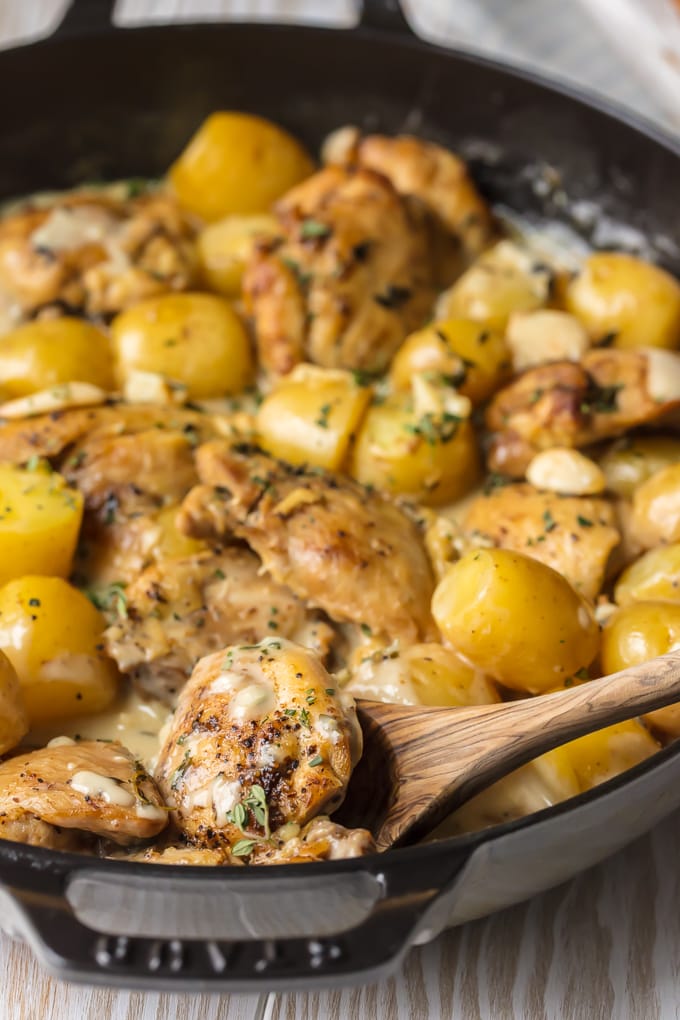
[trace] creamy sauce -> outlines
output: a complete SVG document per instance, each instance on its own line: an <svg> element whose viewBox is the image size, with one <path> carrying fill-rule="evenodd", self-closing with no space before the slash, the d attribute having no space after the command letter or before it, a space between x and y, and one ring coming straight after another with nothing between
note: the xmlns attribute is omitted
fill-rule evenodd
<svg viewBox="0 0 680 1020"><path fill-rule="evenodd" d="M136 799L133 794L126 790L114 779L86 770L75 772L70 781L71 788L89 797L101 797L105 802L123 807L129 807L133 805Z"/></svg>
<svg viewBox="0 0 680 1020"><path fill-rule="evenodd" d="M158 701L145 699L130 688L106 711L94 714L68 718L55 723L34 728L27 737L27 742L43 747L50 741L57 727L62 735L55 739L63 741L67 738L118 740L147 766L157 754L160 746L160 731L168 719L169 713L168 706Z"/></svg>

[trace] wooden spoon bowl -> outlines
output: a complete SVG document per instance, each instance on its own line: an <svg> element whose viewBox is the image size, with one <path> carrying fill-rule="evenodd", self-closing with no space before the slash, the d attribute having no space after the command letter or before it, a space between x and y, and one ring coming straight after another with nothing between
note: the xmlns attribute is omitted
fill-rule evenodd
<svg viewBox="0 0 680 1020"><path fill-rule="evenodd" d="M334 817L344 825L368 827L373 833L379 850L410 844L423 838L456 808L509 772L555 747L606 726L641 715L680 700L680 650L638 666L562 691L509 703L453 708L431 708L358 700L357 708L364 735L364 752L351 780L345 804Z"/></svg>

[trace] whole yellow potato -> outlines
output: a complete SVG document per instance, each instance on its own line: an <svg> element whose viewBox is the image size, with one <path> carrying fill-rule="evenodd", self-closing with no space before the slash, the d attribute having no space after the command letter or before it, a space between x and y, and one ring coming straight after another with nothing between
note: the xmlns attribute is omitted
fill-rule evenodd
<svg viewBox="0 0 680 1020"><path fill-rule="evenodd" d="M351 456L350 474L361 483L395 495L406 495L426 505L441 505L458 499L475 486L481 475L480 459L475 434L469 420L444 411L417 413L410 399L397 395L369 409L360 428Z"/></svg>
<svg viewBox="0 0 680 1020"><path fill-rule="evenodd" d="M24 701L16 671L5 654L0 652L0 755L4 754L15 746L28 731L28 721Z"/></svg>
<svg viewBox="0 0 680 1020"><path fill-rule="evenodd" d="M0 465L0 584L27 573L43 573L66 577L70 573L83 514L83 498L79 492L68 487L64 477L37 463L25 469Z"/></svg>
<svg viewBox="0 0 680 1020"><path fill-rule="evenodd" d="M189 398L202 399L240 392L253 381L254 373L253 359L246 330L229 303L217 295L198 293L165 294L141 302L115 317L111 329L121 383L134 371L154 372L168 380L186 386Z"/></svg>
<svg viewBox="0 0 680 1020"><path fill-rule="evenodd" d="M644 548L650 548L661 543L674 543L680 541L680 462L664 468L653 475L637 488L633 495L630 522L631 535Z"/></svg>
<svg viewBox="0 0 680 1020"><path fill-rule="evenodd" d="M544 564L520 553L494 548L471 550L451 566L435 590L431 606L434 618L445 638L474 665L510 688L537 693L550 689L590 664L599 650L599 629L589 605L560 574Z"/></svg>
<svg viewBox="0 0 680 1020"><path fill-rule="evenodd" d="M680 438L668 436L654 436L627 438L617 441L604 453L599 462L605 476L607 489L624 498L630 498L638 487L651 476L666 467L680 462Z"/></svg>
<svg viewBox="0 0 680 1020"><path fill-rule="evenodd" d="M561 750L569 762L583 791L587 790L623 772L649 757L660 749L660 744L639 720L627 720L592 733L563 745Z"/></svg>
<svg viewBox="0 0 680 1020"><path fill-rule="evenodd" d="M276 236L279 228L275 217L264 214L245 216L229 216L205 227L198 236L197 249L201 274L208 288L229 298L240 297L242 279L246 264L254 251L258 240Z"/></svg>
<svg viewBox="0 0 680 1020"><path fill-rule="evenodd" d="M483 672L464 660L455 650L436 643L418 644L396 651L392 648L377 647L372 651L370 642L358 648L350 664L351 678L344 688L354 696L391 703L437 706L458 706L495 703L501 700L493 683Z"/></svg>
<svg viewBox="0 0 680 1020"><path fill-rule="evenodd" d="M20 397L74 381L87 382L108 391L114 387L112 354L108 338L99 329L80 319L68 317L31 321L0 337L0 387L6 398Z"/></svg>
<svg viewBox="0 0 680 1020"><path fill-rule="evenodd" d="M601 650L602 668L606 674L617 672L631 666L641 664L666 653L680 642L680 604L656 600L633 602L617 610L609 619L603 628Z"/></svg>
<svg viewBox="0 0 680 1020"><path fill-rule="evenodd" d="M453 649L432 643L413 645L402 653L409 672L410 682L419 704L433 706L458 706L497 703L500 699L494 684L485 674L465 660Z"/></svg>
<svg viewBox="0 0 680 1020"><path fill-rule="evenodd" d="M648 551L633 563L619 576L614 593L615 602L621 606L627 606L634 602L654 600L660 600L680 603L680 542L670 545L660 546Z"/></svg>
<svg viewBox="0 0 680 1020"><path fill-rule="evenodd" d="M296 465L307 464L337 471L344 462L350 442L371 399L371 388L358 384L352 373L340 370L325 369L311 365L299 365L264 399L257 413L256 430L258 442L263 448L276 457Z"/></svg>
<svg viewBox="0 0 680 1020"><path fill-rule="evenodd" d="M279 197L313 171L313 163L301 145L287 131L260 117L245 113L224 111L211 114L203 123L170 169L169 176L170 183L181 205L209 222L231 214L248 214L266 212Z"/></svg>
<svg viewBox="0 0 680 1020"><path fill-rule="evenodd" d="M112 661L105 656L101 642L105 621L86 596L61 578L28 575L10 582L0 589L0 647L12 664L18 676L30 723L37 724L65 716L86 714L103 710L114 700L117 690L117 670Z"/></svg>
<svg viewBox="0 0 680 1020"><path fill-rule="evenodd" d="M398 351L391 365L390 380L396 390L408 390L415 375L425 372L441 377L475 404L483 402L510 376L512 367L510 351L501 333L470 319L458 318L440 321L410 335Z"/></svg>
<svg viewBox="0 0 680 1020"><path fill-rule="evenodd" d="M621 253L594 253L586 259L582 269L568 287L566 298L567 309L581 320L596 343L614 334L614 345L621 348L650 347L676 348L680 346L680 285L676 279L662 269L633 256Z"/></svg>
<svg viewBox="0 0 680 1020"><path fill-rule="evenodd" d="M525 252L512 242L502 241L483 255L468 269L463 273L453 285L441 295L436 308L436 319L467 318L483 323L489 327L504 330L512 313L545 307L550 295L551 275L543 265L538 264Z"/></svg>

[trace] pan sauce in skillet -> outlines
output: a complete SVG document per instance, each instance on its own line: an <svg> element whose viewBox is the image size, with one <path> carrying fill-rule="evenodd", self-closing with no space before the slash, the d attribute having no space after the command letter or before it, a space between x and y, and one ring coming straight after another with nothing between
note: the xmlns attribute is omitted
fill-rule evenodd
<svg viewBox="0 0 680 1020"><path fill-rule="evenodd" d="M368 832L344 830L326 818L340 805L362 745L351 696L451 706L533 696L662 654L680 642L680 438L674 435L680 387L680 284L660 269L623 253L576 254L532 236L505 236L456 156L419 139L367 136L342 128L326 140L321 168L281 129L248 115L213 114L158 186L136 181L25 201L8 209L0 224L0 417L0 649L0 837L170 863L270 863L357 855L373 848ZM542 756L459 810L442 831L459 831L517 817L585 790L648 756L680 732L680 710L673 706L645 719L620 724Z"/></svg>

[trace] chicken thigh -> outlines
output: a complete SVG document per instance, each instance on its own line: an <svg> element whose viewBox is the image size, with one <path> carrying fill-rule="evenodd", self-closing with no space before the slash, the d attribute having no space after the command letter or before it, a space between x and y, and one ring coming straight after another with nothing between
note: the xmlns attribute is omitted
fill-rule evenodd
<svg viewBox="0 0 680 1020"><path fill-rule="evenodd" d="M192 535L219 538L234 535L247 541L262 559L263 565L275 580L286 585L310 605L324 610L332 620L358 623L364 630L408 643L437 638L429 608L435 580L420 532L411 519L391 501L342 476L313 469L291 467L251 447L216 441L201 446L197 452L197 469L203 483L188 495L178 518L178 525Z"/></svg>

